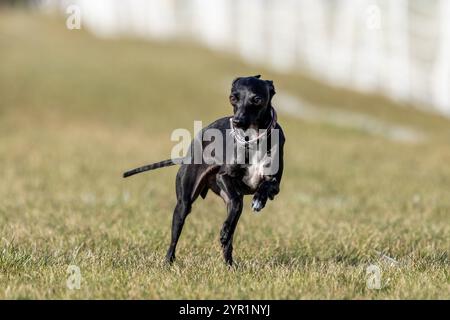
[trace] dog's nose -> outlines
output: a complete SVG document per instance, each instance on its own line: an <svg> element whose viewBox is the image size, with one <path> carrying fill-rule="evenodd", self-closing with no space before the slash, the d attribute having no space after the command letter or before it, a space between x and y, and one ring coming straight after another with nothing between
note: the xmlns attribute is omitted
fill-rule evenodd
<svg viewBox="0 0 450 320"><path fill-rule="evenodd" d="M241 118L233 118L233 120L232 121L234 126L239 127L243 127L245 125L245 121Z"/></svg>

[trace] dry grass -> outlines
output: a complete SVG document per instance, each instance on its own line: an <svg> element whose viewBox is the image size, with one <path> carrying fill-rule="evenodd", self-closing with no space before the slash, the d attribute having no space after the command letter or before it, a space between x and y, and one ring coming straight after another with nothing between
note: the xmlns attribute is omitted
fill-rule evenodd
<svg viewBox="0 0 450 320"><path fill-rule="evenodd" d="M302 76L279 75L245 65L226 55L219 55L185 44L159 44L128 40L100 41L81 31L67 31L62 21L24 13L0 12L0 195L0 298L287 298L353 298L450 298L449 254L450 174L450 121L396 105L387 100L329 88ZM278 91L287 90L314 103L355 110L401 124L406 123L428 133L431 139L421 144L401 144L353 130L279 116L287 136L286 169L281 194L258 215L251 213L248 199L235 236L236 269L228 270L222 262L218 236L225 213L222 201L212 196L195 204L181 237L176 263L171 268L162 263L169 240L176 168L169 168L124 180L119 176L123 170L141 164L167 158L173 145L169 138L174 127L192 128L193 120L202 120L205 124L232 111L227 102L228 83L235 75L257 74L275 80ZM373 262L382 268L382 290L366 289L366 267ZM66 271L69 264L79 265L83 278L80 290L67 290ZM392 267L378 258L376 251L381 251L401 262Z"/></svg>

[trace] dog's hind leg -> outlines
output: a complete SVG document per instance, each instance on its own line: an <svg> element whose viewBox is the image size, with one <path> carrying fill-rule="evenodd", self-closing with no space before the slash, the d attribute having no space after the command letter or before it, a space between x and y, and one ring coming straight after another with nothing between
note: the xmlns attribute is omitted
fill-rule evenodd
<svg viewBox="0 0 450 320"><path fill-rule="evenodd" d="M171 241L166 257L166 262L172 263L175 259L175 252L178 240L182 230L186 217L190 213L191 209L191 202L182 198L177 200L177 204L174 210L172 224Z"/></svg>
<svg viewBox="0 0 450 320"><path fill-rule="evenodd" d="M198 171L202 169L201 167L184 165L178 171L176 179L176 187L177 203L174 210L172 223L171 240L169 248L167 252L166 259L167 262L172 263L175 259L175 254L176 248L186 217L191 211L192 204L198 196L198 194L193 196L195 189L198 184L197 177L199 176Z"/></svg>
<svg viewBox="0 0 450 320"><path fill-rule="evenodd" d="M233 262L232 254L233 248L232 242L234 233L243 208L243 196L237 193L231 177L226 174L220 173L217 176L217 184L221 190L220 193L227 205L227 213L228 215L221 230L220 237L220 241L222 245L224 259L227 264L231 266Z"/></svg>

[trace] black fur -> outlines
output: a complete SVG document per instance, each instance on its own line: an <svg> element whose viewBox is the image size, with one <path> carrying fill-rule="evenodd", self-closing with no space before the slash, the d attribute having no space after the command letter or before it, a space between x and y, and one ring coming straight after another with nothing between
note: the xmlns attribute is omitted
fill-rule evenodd
<svg viewBox="0 0 450 320"><path fill-rule="evenodd" d="M279 154L279 171L272 176L265 176L261 179L256 187L250 187L242 180L248 172L249 165L243 164L183 164L182 163L176 177L176 190L177 202L173 215L171 242L166 257L167 262L174 262L176 246L186 218L191 211L192 204L200 195L204 198L210 190L224 199L227 207L227 217L222 227L220 235L220 240L223 250L224 259L230 266L233 262L232 254L233 248L232 244L234 232L243 208L243 195L253 194L252 209L259 212L265 205L268 199L272 200L279 192L283 169L283 150L285 139L284 135L279 124L274 127L280 131L280 141L276 147ZM200 137L205 130L212 128L220 130L225 137L226 130L230 128L230 118L232 119L234 126L245 130L250 127L264 129L271 123L272 98L275 93L275 89L272 81L262 79L258 76L237 78L232 83L230 101L233 107L234 115L217 120L202 130ZM167 160L128 171L123 176L127 177L137 173L180 163L181 159ZM209 142L203 142L198 136L191 145L191 152L195 141L200 141L203 148L207 146Z"/></svg>

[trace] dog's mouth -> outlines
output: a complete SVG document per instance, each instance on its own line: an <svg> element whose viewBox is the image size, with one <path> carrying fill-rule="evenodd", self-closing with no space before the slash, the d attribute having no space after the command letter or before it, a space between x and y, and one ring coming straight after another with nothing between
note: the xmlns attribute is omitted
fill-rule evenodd
<svg viewBox="0 0 450 320"><path fill-rule="evenodd" d="M247 122L239 119L237 119L233 117L232 121L232 125L237 129L247 130L250 126Z"/></svg>
<svg viewBox="0 0 450 320"><path fill-rule="evenodd" d="M234 128L240 130L244 131L244 132L248 130L250 127L251 126L245 125L240 125L236 126L235 124Z"/></svg>
<svg viewBox="0 0 450 320"><path fill-rule="evenodd" d="M243 143L248 143L256 141L262 137L266 135L267 136L270 134L271 130L275 128L277 124L277 115L275 109L271 108L271 120L268 126L264 128L262 134L260 128L251 124L239 120L239 118L234 117L230 118L230 126L232 131L232 135L234 135L236 139ZM249 132L250 129L257 132ZM242 138L242 134L246 135L246 137Z"/></svg>

